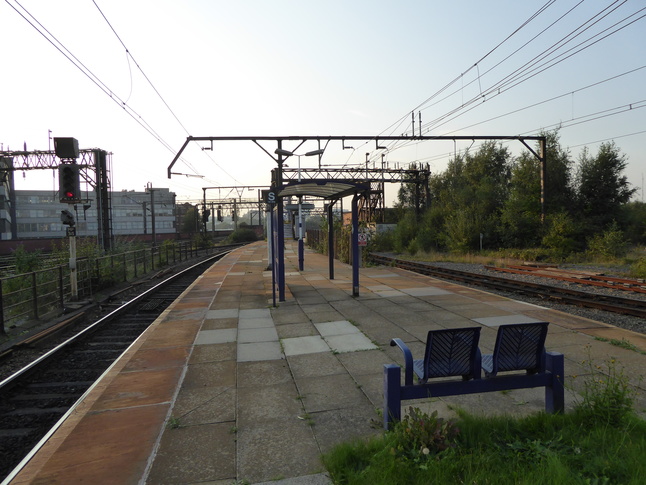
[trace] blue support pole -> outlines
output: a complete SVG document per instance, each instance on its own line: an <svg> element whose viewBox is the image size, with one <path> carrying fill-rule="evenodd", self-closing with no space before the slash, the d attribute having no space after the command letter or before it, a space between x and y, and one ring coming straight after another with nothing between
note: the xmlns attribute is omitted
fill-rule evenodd
<svg viewBox="0 0 646 485"><path fill-rule="evenodd" d="M351 241L352 263L352 296L359 296L359 268L360 262L359 257L358 234L359 229L358 222L358 201L360 196L359 194L355 194L352 199L352 226Z"/></svg>
<svg viewBox="0 0 646 485"><path fill-rule="evenodd" d="M328 205L327 209L328 227L328 251L329 273L329 279L332 280L334 279L334 231L333 210L333 206L336 201L331 201Z"/></svg>
<svg viewBox="0 0 646 485"><path fill-rule="evenodd" d="M384 430L389 430L389 425L394 422L401 421L401 375L399 366L392 364L386 364L384 367L384 396L383 419Z"/></svg>
<svg viewBox="0 0 646 485"><path fill-rule="evenodd" d="M551 385L545 387L545 409L547 413L563 413L565 408L564 373L564 355L559 353L546 352L546 370L550 371L552 379Z"/></svg>

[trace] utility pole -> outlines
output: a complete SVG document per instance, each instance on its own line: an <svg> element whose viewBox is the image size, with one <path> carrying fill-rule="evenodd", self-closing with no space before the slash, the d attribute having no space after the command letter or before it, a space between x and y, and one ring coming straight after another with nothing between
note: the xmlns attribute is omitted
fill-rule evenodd
<svg viewBox="0 0 646 485"><path fill-rule="evenodd" d="M70 256L69 260L71 301L77 301L78 298L77 262L76 235L75 220L71 211L62 209L60 218L62 223L67 226L66 233L69 238L69 250Z"/></svg>

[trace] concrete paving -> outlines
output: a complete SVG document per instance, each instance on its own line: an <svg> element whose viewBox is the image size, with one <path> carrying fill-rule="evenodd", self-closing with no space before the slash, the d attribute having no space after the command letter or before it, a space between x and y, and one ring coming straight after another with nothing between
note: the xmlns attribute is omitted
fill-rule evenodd
<svg viewBox="0 0 646 485"><path fill-rule="evenodd" d="M587 362L601 363L615 357L635 386L638 411L646 410L644 383L646 356L595 338L626 340L646 352L646 337L597 322L388 267L371 267L360 270L360 296L353 298L350 266L335 262L335 280L327 278L327 257L306 250L304 270L299 272L291 241L287 241L286 301L272 307L271 273L267 271L266 245L260 242L235 251L213 266L182 295L118 361L11 483L54 483L241 484L323 485L329 483L320 456L342 442L382 433L383 364L402 363L400 350L389 346L390 338L401 337L419 357L429 329L482 325L481 350L492 351L498 324L550 321L547 348L566 354L566 409L571 409L590 367ZM541 411L544 405L542 389L453 397L405 403L449 417L457 406L474 413L521 415Z"/></svg>

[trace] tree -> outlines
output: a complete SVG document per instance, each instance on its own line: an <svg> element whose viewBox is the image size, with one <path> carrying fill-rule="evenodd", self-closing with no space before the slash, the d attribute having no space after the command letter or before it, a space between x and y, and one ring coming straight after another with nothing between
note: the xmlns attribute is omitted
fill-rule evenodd
<svg viewBox="0 0 646 485"><path fill-rule="evenodd" d="M558 129L550 132L540 132L541 136L546 136L546 147L547 165L545 177L547 190L546 199L546 210L547 214L553 214L565 211L571 214L574 206L575 196L573 185L573 167L574 163L568 150L561 147Z"/></svg>
<svg viewBox="0 0 646 485"><path fill-rule="evenodd" d="M432 196L431 208L425 214L419 229L418 240L419 246L426 249L430 246L462 252L479 248L480 233L485 234L485 240L489 247L498 245L500 241L500 217L501 209L508 196L512 164L510 152L498 142L486 142L473 154L467 153L451 159L443 173L432 174L429 184Z"/></svg>
<svg viewBox="0 0 646 485"><path fill-rule="evenodd" d="M200 224L198 211L196 207L190 207L186 212L183 219L182 228L182 233L192 233L199 232Z"/></svg>
<svg viewBox="0 0 646 485"><path fill-rule="evenodd" d="M579 160L579 164L577 176L578 206L582 216L586 222L589 230L602 231L610 224L621 217L622 206L628 202L637 189L631 188L626 176L622 175L627 165L627 158L612 141L601 145L596 156L591 156L587 148L583 150Z"/></svg>
<svg viewBox="0 0 646 485"><path fill-rule="evenodd" d="M503 240L506 246L523 248L535 246L540 242L541 236L540 170L540 161L532 154L524 151L513 166L511 176L511 185L509 195L503 206L501 214L501 221L503 228Z"/></svg>
<svg viewBox="0 0 646 485"><path fill-rule="evenodd" d="M622 207L622 215L620 219L625 222L625 227L624 231L627 238L630 241L634 244L646 244L646 203L637 201L632 201Z"/></svg>
<svg viewBox="0 0 646 485"><path fill-rule="evenodd" d="M501 216L501 221L503 225L503 239L506 245L516 247L530 247L538 244L545 229L541 221L540 186L540 160L532 153L525 151L517 159L512 169L509 197L505 201ZM572 162L569 152L561 147L558 129L551 132L541 132L541 136L546 136L546 199L545 210L548 216L563 212L570 213L573 209L574 194L572 184ZM541 149L537 143L536 152Z"/></svg>
<svg viewBox="0 0 646 485"><path fill-rule="evenodd" d="M400 186L398 193L398 201L396 205L401 209L407 209L411 208L416 209L428 206L429 201L426 200L428 188L421 180L412 181L414 178L421 179L423 174L429 170L428 165L424 166L421 164L411 163L408 169L411 173L406 174L403 181Z"/></svg>

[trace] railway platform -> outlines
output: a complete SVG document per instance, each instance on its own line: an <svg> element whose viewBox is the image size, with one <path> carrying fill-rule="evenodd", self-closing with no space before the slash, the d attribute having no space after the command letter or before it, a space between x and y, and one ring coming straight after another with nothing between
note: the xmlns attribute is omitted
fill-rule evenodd
<svg viewBox="0 0 646 485"><path fill-rule="evenodd" d="M167 309L86 394L61 425L9 482L14 483L212 484L217 485L270 483L287 485L330 484L320 457L338 443L382 432L383 364L402 363L401 353L388 342L398 336L419 356L428 330L481 325L481 351L492 351L498 325L539 321L550 321L546 347L566 355L566 412L573 407L591 365L614 359L637 389L636 409L646 410L646 354L609 344L608 339L625 340L646 352L646 336L597 322L389 267L369 267L360 269L360 295L353 298L351 267L335 261L335 280L328 279L328 257L306 250L304 271L299 271L295 245L286 240L286 300L273 307L271 277L267 269L267 246L262 241L233 251L209 269ZM456 406L477 414L527 414L544 409L543 388L415 401L409 404L450 417Z"/></svg>

